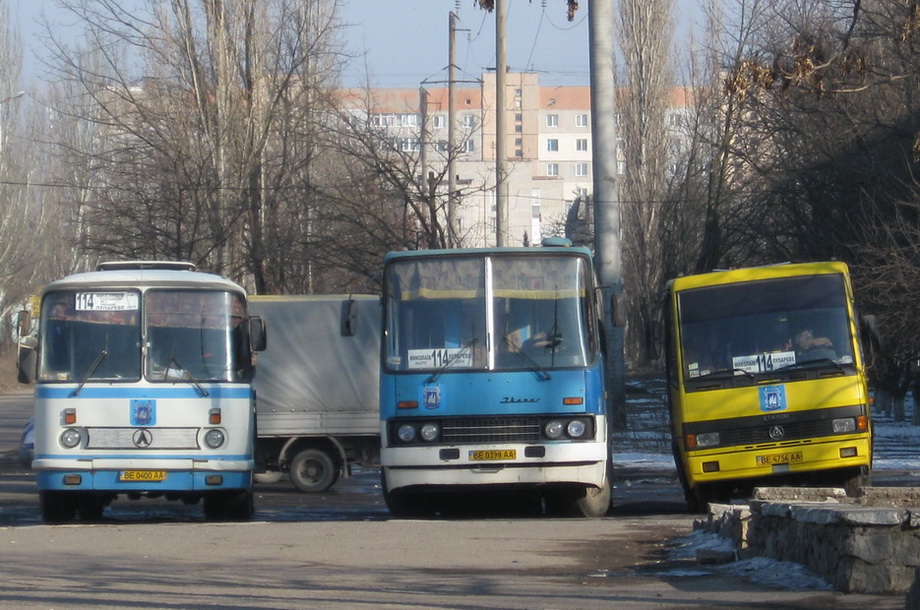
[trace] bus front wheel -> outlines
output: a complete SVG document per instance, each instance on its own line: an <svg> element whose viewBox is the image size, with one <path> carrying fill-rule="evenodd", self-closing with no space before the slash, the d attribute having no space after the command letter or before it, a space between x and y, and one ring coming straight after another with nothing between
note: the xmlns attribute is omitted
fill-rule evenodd
<svg viewBox="0 0 920 610"><path fill-rule="evenodd" d="M612 497L612 463L608 460L605 477L601 487L589 487L572 492L566 490L564 501L565 513L573 517L599 518L605 516L610 508Z"/></svg>

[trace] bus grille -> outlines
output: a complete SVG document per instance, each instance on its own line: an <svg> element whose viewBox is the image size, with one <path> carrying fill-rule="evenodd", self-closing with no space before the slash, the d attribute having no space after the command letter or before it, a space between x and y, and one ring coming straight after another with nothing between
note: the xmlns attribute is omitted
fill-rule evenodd
<svg viewBox="0 0 920 610"><path fill-rule="evenodd" d="M770 431L773 426L766 425L749 428L738 428L721 432L721 446L732 446L770 443L834 435L831 420L815 420L780 424L783 432L780 438L771 438Z"/></svg>
<svg viewBox="0 0 920 610"><path fill-rule="evenodd" d="M171 449L198 449L198 428L116 428L90 427L86 429L87 435L87 449L131 449L135 450L142 449L156 450Z"/></svg>
<svg viewBox="0 0 920 610"><path fill-rule="evenodd" d="M503 442L513 442L534 443L540 441L540 419L535 417L497 417L493 418L450 418L442 421L442 441L451 444Z"/></svg>

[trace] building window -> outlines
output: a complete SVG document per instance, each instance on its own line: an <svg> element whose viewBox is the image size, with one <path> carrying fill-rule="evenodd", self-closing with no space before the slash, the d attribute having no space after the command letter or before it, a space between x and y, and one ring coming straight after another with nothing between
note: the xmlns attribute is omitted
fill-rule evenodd
<svg viewBox="0 0 920 610"><path fill-rule="evenodd" d="M558 139L553 138L547 140L547 151L552 152L558 152L559 148L559 143Z"/></svg>
<svg viewBox="0 0 920 610"><path fill-rule="evenodd" d="M584 152L588 151L588 142L587 138L580 138L576 140L576 150L579 151Z"/></svg>
<svg viewBox="0 0 920 610"><path fill-rule="evenodd" d="M413 113L411 114L401 114L397 115L397 124L400 126L416 126L420 124L419 118L418 114Z"/></svg>
<svg viewBox="0 0 920 610"><path fill-rule="evenodd" d="M588 127L588 114L577 114L576 117L576 127Z"/></svg>
<svg viewBox="0 0 920 610"><path fill-rule="evenodd" d="M521 97L523 93L522 89L518 88L516 88L514 93L515 97Z"/></svg>
<svg viewBox="0 0 920 610"><path fill-rule="evenodd" d="M433 128L437 129L441 129L445 128L446 124L446 117L443 115L434 115L432 118L432 124Z"/></svg>
<svg viewBox="0 0 920 610"><path fill-rule="evenodd" d="M546 176L559 176L559 165L556 163L548 163L546 167Z"/></svg>
<svg viewBox="0 0 920 610"><path fill-rule="evenodd" d="M372 125L379 127L387 127L395 125L396 119L395 115L389 114L374 114L372 117Z"/></svg>
<svg viewBox="0 0 920 610"><path fill-rule="evenodd" d="M515 122L519 122L518 123L522 122L523 118L523 117L522 113L516 113L515 116Z"/></svg>
<svg viewBox="0 0 920 610"><path fill-rule="evenodd" d="M420 151L420 141L416 138L397 138L394 143L396 150L404 152Z"/></svg>
<svg viewBox="0 0 920 610"><path fill-rule="evenodd" d="M576 163L575 166L575 175L581 177L588 176L588 163Z"/></svg>
<svg viewBox="0 0 920 610"><path fill-rule="evenodd" d="M474 145L474 141L470 139L466 139L463 144L462 151L465 153L472 153L475 149Z"/></svg>
<svg viewBox="0 0 920 610"><path fill-rule="evenodd" d="M475 127L475 116L471 114L463 114L462 117L462 125L465 127Z"/></svg>
<svg viewBox="0 0 920 610"><path fill-rule="evenodd" d="M515 146L519 147L523 145L523 141L522 138L516 138L515 141Z"/></svg>
<svg viewBox="0 0 920 610"><path fill-rule="evenodd" d="M514 127L515 134L516 133L522 133L523 131L522 125L518 124Z"/></svg>
<svg viewBox="0 0 920 610"><path fill-rule="evenodd" d="M546 127L559 127L559 115L555 114L547 114L546 117Z"/></svg>

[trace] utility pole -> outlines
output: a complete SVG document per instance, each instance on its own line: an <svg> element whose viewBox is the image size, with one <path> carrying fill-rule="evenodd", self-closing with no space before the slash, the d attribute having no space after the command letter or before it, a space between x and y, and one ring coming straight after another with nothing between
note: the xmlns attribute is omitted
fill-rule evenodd
<svg viewBox="0 0 920 610"><path fill-rule="evenodd" d="M496 152L496 246L500 247L508 245L509 218L508 197L506 145L507 121L506 86L507 76L507 62L505 44L506 21L507 15L506 0L495 0L496 28Z"/></svg>
<svg viewBox="0 0 920 610"><path fill-rule="evenodd" d="M456 175L455 162L458 152L456 140L456 116L455 87L456 77L455 44L457 15L452 11L449 15L449 55L448 78L448 198L447 221L448 226L447 235L449 248L459 247L459 239L457 223L457 206L456 185L457 179Z"/></svg>
<svg viewBox="0 0 920 610"><path fill-rule="evenodd" d="M626 428L625 403L625 377L623 323L625 315L623 311L620 229L620 213L616 175L617 171L613 31L613 0L593 0L589 5L589 29L594 207L595 229L595 257L605 302L605 329L607 349L607 401L610 423L613 428L622 429Z"/></svg>

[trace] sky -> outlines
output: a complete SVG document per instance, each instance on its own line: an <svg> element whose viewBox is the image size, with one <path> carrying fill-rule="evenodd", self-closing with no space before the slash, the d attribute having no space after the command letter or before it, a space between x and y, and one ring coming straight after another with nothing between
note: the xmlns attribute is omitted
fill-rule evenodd
<svg viewBox="0 0 920 610"><path fill-rule="evenodd" d="M344 85L358 87L367 83L377 87L415 88L424 82L446 82L449 60L449 13L454 12L458 16L455 46L455 61L459 70L457 78L475 80L496 65L495 14L480 9L474 0L339 0L348 54L353 57L344 74ZM572 22L567 21L566 0L507 0L507 18L505 44L507 60L512 71L538 71L542 85L585 85L589 84L588 17L589 0L582 0ZM43 12L53 19L63 16L53 0L6 0L12 14L17 17L23 40L26 79L31 79L42 70L37 57L43 53L41 41L34 36L40 29L36 22ZM677 0L676 22L680 31L685 31L698 15L697 0Z"/></svg>

